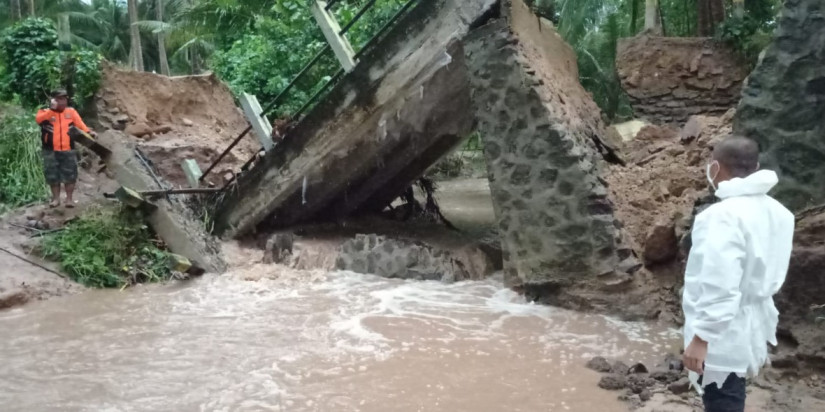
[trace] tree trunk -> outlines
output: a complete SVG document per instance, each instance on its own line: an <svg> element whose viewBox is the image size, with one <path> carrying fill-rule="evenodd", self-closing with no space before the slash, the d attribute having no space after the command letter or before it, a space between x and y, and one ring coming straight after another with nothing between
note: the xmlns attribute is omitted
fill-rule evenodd
<svg viewBox="0 0 825 412"><path fill-rule="evenodd" d="M128 0L128 12L130 24L131 43L130 52L130 58L132 66L136 71L144 71L144 67L139 29L136 23L138 22L137 0Z"/></svg>
<svg viewBox="0 0 825 412"><path fill-rule="evenodd" d="M29 12L28 16L31 17L35 17L35 0L28 0Z"/></svg>
<svg viewBox="0 0 825 412"><path fill-rule="evenodd" d="M58 40L59 46L61 50L67 51L71 49L71 28L70 24L69 15L65 13L62 13L58 15L57 33L58 31Z"/></svg>
<svg viewBox="0 0 825 412"><path fill-rule="evenodd" d="M165 38L166 34L163 30L157 34L158 47L160 70L162 75L170 76L170 71L168 62L168 58L165 46ZM156 0L156 17L159 22L163 22L163 16L164 0Z"/></svg>
<svg viewBox="0 0 825 412"><path fill-rule="evenodd" d="M17 21L21 20L22 16L21 15L20 0L10 0L10 14L12 21Z"/></svg>
<svg viewBox="0 0 825 412"><path fill-rule="evenodd" d="M697 0L697 31L699 36L713 36L719 23L723 22L725 18L724 0Z"/></svg>
<svg viewBox="0 0 825 412"><path fill-rule="evenodd" d="M659 0L645 0L645 25L644 27L645 31L655 35L662 35L661 18L658 5Z"/></svg>
<svg viewBox="0 0 825 412"><path fill-rule="evenodd" d="M744 17L745 11L745 7L744 0L733 0L734 8L734 16L740 19Z"/></svg>
<svg viewBox="0 0 825 412"><path fill-rule="evenodd" d="M637 31L638 9L639 0L630 0L631 6L631 16L630 29L631 35L636 35Z"/></svg>

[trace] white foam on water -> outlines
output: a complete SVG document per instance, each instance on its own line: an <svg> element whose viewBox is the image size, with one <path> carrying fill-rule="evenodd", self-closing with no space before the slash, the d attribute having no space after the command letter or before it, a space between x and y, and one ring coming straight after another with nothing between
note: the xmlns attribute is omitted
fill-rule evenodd
<svg viewBox="0 0 825 412"><path fill-rule="evenodd" d="M477 282L444 283L394 280L348 272L325 273L293 270L272 265L251 265L220 276L208 276L184 285L154 286L124 292L98 293L55 300L14 311L0 312L0 350L8 361L0 366L0 404L17 405L24 410L33 410L44 401L70 411L78 405L95 410L336 410L380 410L374 404L376 394L392 393L408 403L398 409L448 410L456 385L447 378L456 372L466 380L486 369L477 365L495 364L513 385L524 374L572 376L588 356L644 356L649 348L666 347L674 332L654 330L647 325L529 303L495 279ZM435 361L427 375L443 377L430 383L440 397L432 398L430 392L418 393L395 368L414 372L416 367L405 362ZM71 394L49 390L49 382L73 382ZM559 396L574 396L572 383L552 389ZM529 365L542 371L507 370L508 364ZM358 391L341 391L354 385ZM72 307L70 317L63 308Z"/></svg>

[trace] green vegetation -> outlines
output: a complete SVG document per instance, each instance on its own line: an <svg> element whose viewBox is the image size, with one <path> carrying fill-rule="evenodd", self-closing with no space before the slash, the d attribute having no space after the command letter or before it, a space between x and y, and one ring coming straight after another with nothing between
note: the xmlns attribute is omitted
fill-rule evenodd
<svg viewBox="0 0 825 412"><path fill-rule="evenodd" d="M50 20L35 18L23 21L4 31L0 40L0 51L3 57L4 67L0 81L0 96L6 100L17 98L24 107L32 108L40 106L47 101L50 91L58 87L65 87L73 97L75 104L81 105L96 92L100 82L99 66L101 57L93 51L79 49L67 51L59 51L57 32Z"/></svg>
<svg viewBox="0 0 825 412"><path fill-rule="evenodd" d="M35 63L22 65L0 56L0 90L17 92L22 103L42 102L43 91L69 76L57 69L68 65L43 50L54 50L59 39L62 50L87 51L112 61L137 67L138 55L142 70L176 74L198 73L212 69L236 92L254 92L265 105L281 91L324 44L323 36L311 16L307 0L22 0L19 16L12 15L9 8L10 0L0 0L0 30L18 20L35 17L48 20L50 32L46 34L44 23L25 23L39 45L29 44L24 55ZM614 63L617 39L637 35L646 29L669 36L713 35L730 44L752 63L772 35L780 0L524 0L540 15L553 21L561 34L578 53L582 85L589 90L609 121L618 121L633 115L619 84ZM292 114L337 71L338 65L329 52L296 86L278 108L278 115ZM374 0L374 6L346 35L358 50L406 0ZM78 73L74 78L81 96L88 96L95 84L93 56L80 54L77 58ZM359 9L372 0L340 0L333 9L342 25L351 20ZM130 27L138 27L134 36L130 36ZM130 18L138 23L130 26Z"/></svg>
<svg viewBox="0 0 825 412"><path fill-rule="evenodd" d="M90 287L123 287L138 283L162 281L170 278L173 274L167 265L168 256L150 230L143 222L143 217L139 211L125 207L96 209L71 222L62 230L44 237L42 242L45 256L60 261L63 269L73 280Z"/></svg>
<svg viewBox="0 0 825 412"><path fill-rule="evenodd" d="M632 116L632 111L619 83L615 68L616 44L619 38L634 36L642 32L645 26L657 22L645 22L645 8L652 5L657 8L659 19L659 32L667 36L690 37L703 35L698 24L705 21L704 29L709 28L720 39L730 44L752 63L771 39L780 4L780 0L744 0L744 17L736 17L736 2L727 0L525 0L541 15L555 22L561 35L577 51L581 84L591 93L609 121L622 121ZM723 12L721 16L705 15L709 3L717 3ZM738 23L741 19L748 24Z"/></svg>
<svg viewBox="0 0 825 412"><path fill-rule="evenodd" d="M741 55L750 66L754 66L762 50L769 45L773 37L774 25L775 21L761 21L746 15L745 17L732 17L721 24L717 33L717 38L729 45Z"/></svg>
<svg viewBox="0 0 825 412"><path fill-rule="evenodd" d="M48 189L44 181L40 152L39 129L33 120L34 114L23 114L10 113L0 116L0 209L12 208L46 199L48 195Z"/></svg>

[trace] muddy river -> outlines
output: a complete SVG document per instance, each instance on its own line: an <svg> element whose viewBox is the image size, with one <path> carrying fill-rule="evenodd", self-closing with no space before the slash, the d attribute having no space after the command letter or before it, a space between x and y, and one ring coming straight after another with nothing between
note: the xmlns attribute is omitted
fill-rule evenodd
<svg viewBox="0 0 825 412"><path fill-rule="evenodd" d="M32 304L0 313L0 403L3 411L560 411L626 411L614 394L596 389L597 374L582 367L590 356L607 355L640 360L656 358L679 342L674 331L526 303L520 297L501 286L498 280L452 284L391 280L351 273L296 272L272 266L268 275L255 281L243 280L243 273L208 276L188 283L140 287L125 291L94 291Z"/></svg>
<svg viewBox="0 0 825 412"><path fill-rule="evenodd" d="M29 304L0 314L0 411L370 411L625 411L628 407L617 400L617 393L597 389L598 374L583 367L587 360L597 355L644 361L657 360L680 344L676 330L531 304L502 286L500 278L451 284L395 280L346 272L300 271L260 263L261 251L229 247L234 272L178 283L137 287L124 291L101 290ZM486 181L477 179L444 184L443 211L462 228L482 230L492 224L493 214Z"/></svg>

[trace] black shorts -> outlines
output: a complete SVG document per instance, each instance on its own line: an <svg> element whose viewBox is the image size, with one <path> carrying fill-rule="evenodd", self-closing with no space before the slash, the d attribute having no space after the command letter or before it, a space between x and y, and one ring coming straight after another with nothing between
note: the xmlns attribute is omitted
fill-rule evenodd
<svg viewBox="0 0 825 412"><path fill-rule="evenodd" d="M44 166L44 173L47 184L51 186L61 184L73 184L77 181L78 171L77 152L73 150L65 151L59 151L43 150L42 154Z"/></svg>

